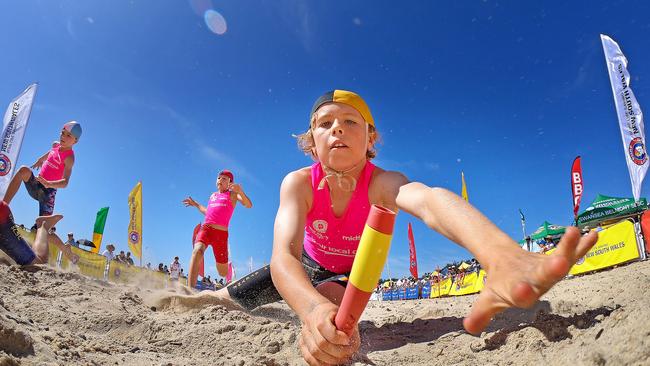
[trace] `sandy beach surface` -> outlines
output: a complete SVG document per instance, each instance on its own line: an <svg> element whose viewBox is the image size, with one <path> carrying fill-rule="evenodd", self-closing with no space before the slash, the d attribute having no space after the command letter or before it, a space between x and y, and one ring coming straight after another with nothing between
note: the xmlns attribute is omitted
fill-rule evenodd
<svg viewBox="0 0 650 366"><path fill-rule="evenodd" d="M299 323L285 303L270 304L249 313L227 309L223 306L206 301L187 306L155 307L170 292L97 281L72 272L64 272L44 266L19 267L0 263L0 365L303 365L297 346ZM477 295L437 299L381 302L370 302L360 324L362 347L351 364L361 365L650 365L650 260L561 281L530 310L511 309L498 316L479 338L465 333L461 322Z"/></svg>

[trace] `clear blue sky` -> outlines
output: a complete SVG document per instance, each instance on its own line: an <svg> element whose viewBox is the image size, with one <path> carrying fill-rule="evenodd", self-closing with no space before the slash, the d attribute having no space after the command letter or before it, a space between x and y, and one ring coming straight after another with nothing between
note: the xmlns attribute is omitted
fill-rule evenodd
<svg viewBox="0 0 650 366"><path fill-rule="evenodd" d="M139 179L143 182L145 263L169 262L177 254L186 269L190 258L192 228L203 219L197 210L183 207L181 200L189 194L205 204L220 169L230 168L254 203L254 209L237 208L230 226L231 254L239 274L247 273L250 256L256 268L269 261L279 185L285 174L312 162L298 150L291 134L304 131L312 102L324 91L340 88L358 91L370 105L383 140L376 163L386 169L399 170L413 180L459 192L461 169L466 175L471 202L517 241L522 237L518 208L526 213L528 233L545 220L567 225L573 215L568 171L575 155L582 155L585 186L583 209L599 193L614 196L631 196L630 183L599 35L604 32L617 41L630 61L631 85L647 116L650 105L650 5L644 1L520 2L516 1L414 2L399 6L393 1L93 1L23 1L3 1L0 13L0 103L3 113L9 101L33 81L40 84L18 164L31 165L55 140L63 123L73 118L83 124L84 135L75 148L76 161L69 187L58 192L56 210L66 216L58 227L60 233L73 231L77 238L91 238L95 214L100 207L111 206L103 241L127 250L127 195ZM421 273L452 260L468 258L470 254L418 222L413 223ZM408 273L407 223L414 218L400 213L389 259L392 276ZM22 187L12 205L17 221L30 224L39 210ZM212 8L226 19L226 32L218 35L207 26L202 12ZM211 254L205 268L216 274Z"/></svg>

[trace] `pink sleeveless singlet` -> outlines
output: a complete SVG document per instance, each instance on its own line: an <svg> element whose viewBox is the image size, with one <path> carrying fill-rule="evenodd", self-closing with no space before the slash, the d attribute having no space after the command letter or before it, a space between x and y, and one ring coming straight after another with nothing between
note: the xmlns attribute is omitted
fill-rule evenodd
<svg viewBox="0 0 650 366"><path fill-rule="evenodd" d="M338 274L350 272L359 242L370 208L368 193L369 186L375 166L368 160L361 173L347 207L341 217L336 217L332 211L330 194L327 182L324 188L319 190L318 186L325 174L319 162L311 166L311 179L313 195L312 207L308 214L305 226L304 249L308 255L324 268Z"/></svg>

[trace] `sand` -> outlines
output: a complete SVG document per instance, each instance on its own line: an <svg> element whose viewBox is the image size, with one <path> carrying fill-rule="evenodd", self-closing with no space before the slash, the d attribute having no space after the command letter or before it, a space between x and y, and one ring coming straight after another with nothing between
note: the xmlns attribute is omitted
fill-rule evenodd
<svg viewBox="0 0 650 366"><path fill-rule="evenodd" d="M298 320L284 303L271 304L248 314L209 302L160 309L152 307L152 301L170 294L144 288L100 282L75 273L67 273L44 266L17 267L0 262L0 365L303 365L297 346ZM463 332L462 320L477 295L450 298L370 303L360 323L362 345L353 365L650 365L650 260L560 282L531 310L512 309L498 316L479 338Z"/></svg>

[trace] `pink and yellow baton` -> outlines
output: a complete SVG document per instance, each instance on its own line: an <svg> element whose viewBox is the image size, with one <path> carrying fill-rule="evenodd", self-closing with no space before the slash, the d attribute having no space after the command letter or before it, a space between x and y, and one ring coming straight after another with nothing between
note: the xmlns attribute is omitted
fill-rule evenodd
<svg viewBox="0 0 650 366"><path fill-rule="evenodd" d="M347 333L351 332L366 306L373 291L377 285L389 252L396 214L390 210L377 205L372 205L363 231L343 298L335 319L335 324L338 329Z"/></svg>

